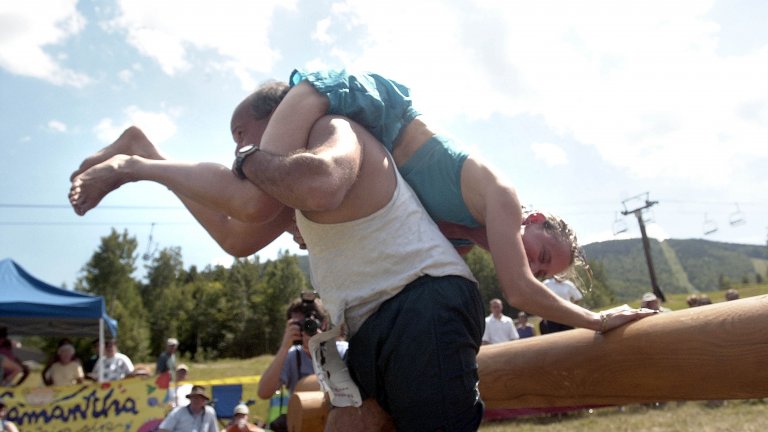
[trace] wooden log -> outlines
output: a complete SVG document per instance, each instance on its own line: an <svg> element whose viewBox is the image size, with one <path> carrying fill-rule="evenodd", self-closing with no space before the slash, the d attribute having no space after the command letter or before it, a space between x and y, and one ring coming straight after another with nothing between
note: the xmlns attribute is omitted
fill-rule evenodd
<svg viewBox="0 0 768 432"><path fill-rule="evenodd" d="M288 431L293 432L300 432L323 431L329 410L329 406L326 400L324 391L300 391L292 394L289 400L287 419Z"/></svg>
<svg viewBox="0 0 768 432"><path fill-rule="evenodd" d="M659 314L627 325L602 335L583 329L579 329L495 345L483 346L478 356L481 396L489 408L559 407L566 406L639 403L676 400L705 400L763 398L768 396L768 295Z"/></svg>

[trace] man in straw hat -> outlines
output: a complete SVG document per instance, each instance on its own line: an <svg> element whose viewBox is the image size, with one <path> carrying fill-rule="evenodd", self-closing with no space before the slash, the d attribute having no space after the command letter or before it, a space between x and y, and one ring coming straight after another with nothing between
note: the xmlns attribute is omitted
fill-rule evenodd
<svg viewBox="0 0 768 432"><path fill-rule="evenodd" d="M213 408L207 405L210 399L206 392L206 387L195 385L187 396L190 401L189 405L177 407L171 411L159 426L159 432L218 432L216 414Z"/></svg>

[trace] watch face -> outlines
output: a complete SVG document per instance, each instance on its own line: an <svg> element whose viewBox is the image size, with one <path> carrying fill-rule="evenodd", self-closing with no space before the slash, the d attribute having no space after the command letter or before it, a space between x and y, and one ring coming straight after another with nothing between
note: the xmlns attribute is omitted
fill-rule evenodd
<svg viewBox="0 0 768 432"><path fill-rule="evenodd" d="M246 154L252 151L256 146L255 144L249 144L247 145L246 145L237 150L237 154L240 155Z"/></svg>

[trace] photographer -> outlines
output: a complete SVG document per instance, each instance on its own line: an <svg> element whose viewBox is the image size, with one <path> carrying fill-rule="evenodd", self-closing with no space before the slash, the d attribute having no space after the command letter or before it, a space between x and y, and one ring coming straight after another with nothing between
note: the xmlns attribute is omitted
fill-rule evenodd
<svg viewBox="0 0 768 432"><path fill-rule="evenodd" d="M269 366L263 373L259 382L258 391L258 396L263 399L268 399L283 386L288 388L291 393L298 381L305 377L314 373L308 345L310 338L316 333L324 330L328 322L328 315L321 302L313 292L304 292L302 296L291 303L287 311L287 322L283 338L280 347ZM347 350L347 341L336 341L337 348L341 357L344 358ZM271 426L272 430L279 430Z"/></svg>

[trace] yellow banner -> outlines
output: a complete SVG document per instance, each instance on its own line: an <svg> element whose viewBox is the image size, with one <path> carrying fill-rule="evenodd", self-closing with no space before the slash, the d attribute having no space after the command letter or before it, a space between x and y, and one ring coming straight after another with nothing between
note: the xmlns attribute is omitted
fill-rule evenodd
<svg viewBox="0 0 768 432"><path fill-rule="evenodd" d="M132 378L124 380L100 384L94 383L72 386L33 388L0 388L0 396L6 405L7 411L6 419L16 424L22 432L154 432L166 414L170 411L168 388L161 388L154 378ZM194 381L195 384L206 385L209 394L215 394L217 386L222 385L231 393L233 385L239 392L239 401L256 401L256 389L259 377L241 377L206 381ZM229 417L232 411L230 407L222 416Z"/></svg>

